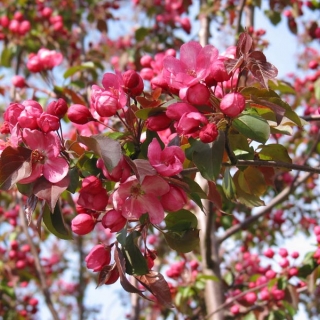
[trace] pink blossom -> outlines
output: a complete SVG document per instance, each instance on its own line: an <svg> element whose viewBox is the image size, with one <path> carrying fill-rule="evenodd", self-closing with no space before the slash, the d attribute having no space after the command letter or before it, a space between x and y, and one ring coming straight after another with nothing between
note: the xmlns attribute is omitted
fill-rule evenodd
<svg viewBox="0 0 320 320"><path fill-rule="evenodd" d="M4 113L4 120L8 122L12 127L16 125L18 123L18 119L22 111L24 110L25 106L19 103L11 103L7 109Z"/></svg>
<svg viewBox="0 0 320 320"><path fill-rule="evenodd" d="M208 121L205 116L198 112L190 112L183 114L183 115L179 121L176 128L178 134L183 135L190 135L198 133L202 126L207 125Z"/></svg>
<svg viewBox="0 0 320 320"><path fill-rule="evenodd" d="M45 48L43 48L39 50L37 54L40 60L40 62L42 65L43 69L47 70L51 70L54 67L62 63L63 57L61 53L57 52L54 50L49 50Z"/></svg>
<svg viewBox="0 0 320 320"><path fill-rule="evenodd" d="M110 248L106 248L102 245L96 245L91 249L90 253L86 256L85 260L88 269L93 269L94 272L100 271L102 268L110 263L111 257Z"/></svg>
<svg viewBox="0 0 320 320"><path fill-rule="evenodd" d="M161 146L155 137L149 145L148 150L148 157L151 165L155 168L157 172L163 176L171 176L175 175L179 173L183 170L183 163L185 159L185 155L180 147L174 146L167 147L163 150L161 150Z"/></svg>
<svg viewBox="0 0 320 320"><path fill-rule="evenodd" d="M218 56L218 50L210 44L202 48L202 46L197 42L191 41L181 46L180 51L180 60L172 56L168 56L164 59L163 64L164 72L163 77L168 83L168 85L178 89L189 87L196 84L207 77L210 71L210 67L213 62Z"/></svg>
<svg viewBox="0 0 320 320"><path fill-rule="evenodd" d="M19 75L16 75L12 77L11 81L13 85L17 88L22 88L26 87L26 82L24 77Z"/></svg>
<svg viewBox="0 0 320 320"><path fill-rule="evenodd" d="M18 182L23 183L29 183L34 181L43 174L43 175L48 181L52 183L56 183L62 180L66 176L68 172L69 166L67 162L64 158L60 157L60 153L61 149L60 144L58 137L55 133L51 132L45 134L37 130L32 130L28 129L23 129L23 139L25 143L29 148L33 150L31 155L32 167L32 174L28 177Z"/></svg>
<svg viewBox="0 0 320 320"><path fill-rule="evenodd" d="M113 202L115 210L122 210L122 215L128 219L139 219L142 214L148 213L151 223L157 224L164 220L164 210L159 198L170 190L169 184L162 178L158 176L146 176L141 184L135 176L131 176L127 181L120 185L113 195Z"/></svg>

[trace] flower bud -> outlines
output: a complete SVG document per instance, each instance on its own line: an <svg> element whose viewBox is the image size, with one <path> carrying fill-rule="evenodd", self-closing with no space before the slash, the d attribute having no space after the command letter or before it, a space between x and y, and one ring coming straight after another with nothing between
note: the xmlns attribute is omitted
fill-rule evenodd
<svg viewBox="0 0 320 320"><path fill-rule="evenodd" d="M183 208L187 201L187 196L184 190L178 186L170 185L170 191L161 197L161 203L165 211L177 211Z"/></svg>
<svg viewBox="0 0 320 320"><path fill-rule="evenodd" d="M7 28L9 26L10 22L9 18L7 17L9 16L3 15L5 16L1 16L0 19L0 24L3 28Z"/></svg>
<svg viewBox="0 0 320 320"><path fill-rule="evenodd" d="M64 117L68 110L68 108L67 104L64 99L60 98L56 101L52 101L47 107L47 113L55 116L61 119L62 118Z"/></svg>
<svg viewBox="0 0 320 320"><path fill-rule="evenodd" d="M144 87L143 81L141 77L136 71L132 70L129 70L122 74L123 82L123 91L128 94L130 94L134 96L140 95L143 91Z"/></svg>
<svg viewBox="0 0 320 320"><path fill-rule="evenodd" d="M60 126L60 122L58 117L55 116L44 112L44 113L41 114L40 118L37 119L37 122L40 129L42 131L45 133L58 130Z"/></svg>
<svg viewBox="0 0 320 320"><path fill-rule="evenodd" d="M97 246L93 247L89 254L86 256L85 260L88 269L93 269L94 272L99 271L105 266L109 264L111 259L110 248L106 248L102 245L95 245Z"/></svg>
<svg viewBox="0 0 320 320"><path fill-rule="evenodd" d="M101 222L104 228L109 228L111 232L117 232L121 230L125 225L127 221L122 215L121 212L120 212L116 210L109 210L111 211L107 211L105 215L103 217Z"/></svg>
<svg viewBox="0 0 320 320"><path fill-rule="evenodd" d="M71 223L71 228L73 232L79 235L84 235L89 233L94 229L95 223L91 215L83 213L84 214L79 214L74 218L73 219Z"/></svg>
<svg viewBox="0 0 320 320"><path fill-rule="evenodd" d="M188 88L186 95L186 98L188 102L192 104L199 105L207 104L208 101L210 97L210 92L208 88L204 85L200 83L198 83Z"/></svg>
<svg viewBox="0 0 320 320"><path fill-rule="evenodd" d="M146 121L146 126L148 130L153 131L161 131L167 129L170 125L172 121L165 113L161 113L154 116L150 116Z"/></svg>
<svg viewBox="0 0 320 320"><path fill-rule="evenodd" d="M12 77L11 81L13 85L17 88L22 88L26 87L26 85L25 78L19 75L16 75Z"/></svg>
<svg viewBox="0 0 320 320"><path fill-rule="evenodd" d="M153 60L151 56L149 55L145 55L143 56L142 56L140 60L140 64L144 67L150 67L151 65L152 60Z"/></svg>
<svg viewBox="0 0 320 320"><path fill-rule="evenodd" d="M19 28L20 24L19 21L15 20L11 20L9 26L9 30L14 33L18 33L19 32Z"/></svg>
<svg viewBox="0 0 320 320"><path fill-rule="evenodd" d="M222 99L220 103L220 108L222 112L226 115L230 117L235 117L239 115L245 108L245 99L242 94L238 93L230 93L225 95Z"/></svg>
<svg viewBox="0 0 320 320"><path fill-rule="evenodd" d="M209 123L202 127L199 133L199 137L202 142L205 143L209 143L215 141L218 136L219 133L215 124L213 123Z"/></svg>
<svg viewBox="0 0 320 320"><path fill-rule="evenodd" d="M82 105L78 104L75 104L70 106L67 112L67 115L70 121L77 124L85 124L91 121L93 121L95 120L92 116L88 108Z"/></svg>
<svg viewBox="0 0 320 320"><path fill-rule="evenodd" d="M11 103L7 109L4 114L4 120L11 124L13 126L17 125L18 119L21 113L25 108L25 106L21 104L17 103Z"/></svg>
<svg viewBox="0 0 320 320"><path fill-rule="evenodd" d="M30 31L31 27L31 25L29 21L25 20L20 23L18 32L20 35L24 35Z"/></svg>

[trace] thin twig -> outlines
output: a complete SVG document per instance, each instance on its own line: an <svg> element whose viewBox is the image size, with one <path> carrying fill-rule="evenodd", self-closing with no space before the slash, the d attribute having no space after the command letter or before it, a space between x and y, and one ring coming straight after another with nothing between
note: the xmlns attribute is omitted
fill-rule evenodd
<svg viewBox="0 0 320 320"><path fill-rule="evenodd" d="M222 163L222 166L227 167L229 167L236 166L234 167L247 166L268 167L283 168L291 170L296 170L300 171L313 173L320 174L320 168L318 167L312 167L304 165L293 164L279 161L259 160L238 160L236 164L234 165L230 163ZM194 168L187 168L180 172L180 174L185 175L192 173L198 172L200 170L196 167L192 167Z"/></svg>
<svg viewBox="0 0 320 320"><path fill-rule="evenodd" d="M23 231L26 237L31 250L31 252L34 258L34 262L40 283L40 288L44 296L46 304L51 313L52 316L54 320L59 320L60 318L57 312L54 307L53 303L51 299L51 295L48 288L46 281L46 277L41 264L39 257L38 252L29 233L27 224L26 219L23 208L23 204L21 200L21 196L17 194L18 200L19 205L20 203L19 216L20 220Z"/></svg>
<svg viewBox="0 0 320 320"><path fill-rule="evenodd" d="M218 243L220 244L227 239L239 231L244 229L257 220L261 217L268 213L272 208L281 203L295 190L310 177L313 173L307 172L302 175L294 184L286 187L264 207L256 214L249 217L242 222L238 224L233 226L226 231L224 235L217 239Z"/></svg>

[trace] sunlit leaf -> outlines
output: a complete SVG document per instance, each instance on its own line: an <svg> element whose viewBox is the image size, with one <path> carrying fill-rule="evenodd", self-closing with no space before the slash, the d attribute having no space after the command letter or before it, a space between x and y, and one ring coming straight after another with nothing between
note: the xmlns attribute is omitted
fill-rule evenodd
<svg viewBox="0 0 320 320"><path fill-rule="evenodd" d="M189 252L195 249L199 244L199 230L197 229L191 229L181 233L178 233L169 231L163 234L167 242L170 247L178 252L185 253Z"/></svg>
<svg viewBox="0 0 320 320"><path fill-rule="evenodd" d="M175 212L173 212L169 213L165 218L166 228L167 229L171 231L179 232L184 231L189 229L193 229L197 227L198 222L197 218L194 214L187 210L183 209L180 210Z"/></svg>

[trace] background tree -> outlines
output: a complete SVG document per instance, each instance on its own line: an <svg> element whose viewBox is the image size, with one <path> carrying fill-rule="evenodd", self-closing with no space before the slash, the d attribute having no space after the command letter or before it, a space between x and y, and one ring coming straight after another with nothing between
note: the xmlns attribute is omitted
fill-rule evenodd
<svg viewBox="0 0 320 320"><path fill-rule="evenodd" d="M320 96L319 51L320 27L317 22L320 8L317 1L198 1L179 0L173 1L8 1L2 2L0 22L3 122L1 128L0 182L1 186L0 315L5 319L36 319L41 310L38 299L40 292L54 319L71 319L77 310L78 319L93 318L98 311L84 306L85 289L93 281L100 286L120 280L123 290L132 294L130 319L182 318L187 319L293 319L300 302L305 305L310 318L320 316L317 304L320 252L316 243L314 251L299 259L299 251L281 248L282 241L300 234L311 235L320 244L318 206L319 142L318 111ZM257 10L262 10L274 26L285 20L301 49L296 73L281 79L277 78L277 60L271 62L262 52L273 41L263 29L256 29L254 23ZM66 283L64 274L70 269L74 277L72 283ZM75 268L75 253L80 262Z"/></svg>

